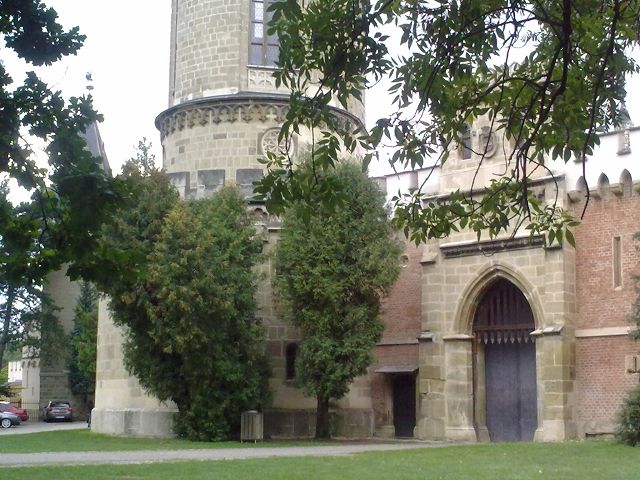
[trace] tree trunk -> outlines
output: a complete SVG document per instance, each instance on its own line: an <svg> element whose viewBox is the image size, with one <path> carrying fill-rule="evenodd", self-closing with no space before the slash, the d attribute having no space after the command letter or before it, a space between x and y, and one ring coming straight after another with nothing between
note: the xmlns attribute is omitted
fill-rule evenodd
<svg viewBox="0 0 640 480"><path fill-rule="evenodd" d="M329 417L329 398L326 398L318 394L317 399L316 430L315 435L315 439L328 439L331 437Z"/></svg>
<svg viewBox="0 0 640 480"><path fill-rule="evenodd" d="M2 319L2 330L0 333L0 368L2 367L2 363L4 354L9 340L9 332L13 308L13 304L16 296L16 291L15 287L9 287L7 293L6 306L3 318Z"/></svg>

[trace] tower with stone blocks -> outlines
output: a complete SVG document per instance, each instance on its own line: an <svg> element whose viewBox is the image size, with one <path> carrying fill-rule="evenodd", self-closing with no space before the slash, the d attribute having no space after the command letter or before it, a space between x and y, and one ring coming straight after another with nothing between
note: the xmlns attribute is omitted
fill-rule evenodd
<svg viewBox="0 0 640 480"><path fill-rule="evenodd" d="M63 356L57 356L48 361L43 361L39 358L32 358L28 349L22 361L23 373L22 389L20 394L22 406L28 410L30 417L36 419L41 415L43 407L51 400L65 400L70 401L73 408L75 418L84 418L86 414L86 402L91 399L73 395L69 384L68 375L69 371L68 360ZM71 281L66 274L66 268L48 274L43 286L43 290L57 308L56 317L65 334L71 333L74 327L74 310L80 296L80 281ZM92 123L87 128L82 137L86 144L86 149L95 157L99 157L102 162L102 168L107 172L111 172L107 156L97 123Z"/></svg>
<svg viewBox="0 0 640 480"><path fill-rule="evenodd" d="M288 91L276 87L272 76L278 55L278 39L267 35L268 0L172 0L169 89L168 108L155 119L161 135L164 167L181 196L188 199L204 198L227 184L239 186L255 215L257 225L264 230L265 251L269 251L277 240L279 223L260 203L252 200L253 182L262 176L263 168L259 160L267 151L278 149L278 133L288 108ZM103 301L99 319L96 400L92 423L93 430L105 433L160 436L169 434L175 406L161 403L147 395L123 367L122 352L123 332L114 326ZM258 291L259 316L265 325L268 337L267 346L271 358L273 401L265 416L266 432L283 436L311 435L315 400L305 397L294 386L287 365L300 335L280 320L273 309L271 290L271 266L267 263L260 267L262 275ZM344 422L357 435L371 435L373 426L370 395L356 382L351 394L340 403L345 413ZM336 109L336 113L351 122L362 123L363 107L359 104L351 111ZM302 132L290 146L290 153L295 155L311 137Z"/></svg>

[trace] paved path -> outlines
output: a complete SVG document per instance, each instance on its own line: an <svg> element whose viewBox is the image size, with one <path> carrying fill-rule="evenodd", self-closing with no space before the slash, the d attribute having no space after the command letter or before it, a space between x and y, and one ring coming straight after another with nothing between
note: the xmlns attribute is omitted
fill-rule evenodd
<svg viewBox="0 0 640 480"><path fill-rule="evenodd" d="M36 420L30 420L23 422L18 426L15 426L8 429L0 428L0 439L6 435L14 435L53 431L66 430L83 429L87 429L87 423L83 421L65 422L54 422L48 423Z"/></svg>
<svg viewBox="0 0 640 480"><path fill-rule="evenodd" d="M0 455L0 467L10 467L56 465L104 464L125 464L195 460L215 461L220 460L258 459L278 457L325 456L340 456L363 452L378 451L390 451L433 447L441 444L417 443L396 443L392 444L353 444L322 446L296 447L268 447L224 449L167 450L147 451L87 452L67 452L20 454Z"/></svg>

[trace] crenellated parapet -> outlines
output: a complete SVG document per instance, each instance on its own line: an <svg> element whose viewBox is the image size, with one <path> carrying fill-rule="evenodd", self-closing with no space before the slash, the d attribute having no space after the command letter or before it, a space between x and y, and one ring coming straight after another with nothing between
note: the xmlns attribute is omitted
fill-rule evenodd
<svg viewBox="0 0 640 480"><path fill-rule="evenodd" d="M609 177L603 172L601 172L595 185L588 185L583 176L580 176L573 189L571 189L571 185L567 185L567 195L570 203L578 203L585 202L587 197L591 200L606 200L610 198L625 198L640 195L640 180L634 181L630 173L627 169L623 169L615 183L611 183Z"/></svg>

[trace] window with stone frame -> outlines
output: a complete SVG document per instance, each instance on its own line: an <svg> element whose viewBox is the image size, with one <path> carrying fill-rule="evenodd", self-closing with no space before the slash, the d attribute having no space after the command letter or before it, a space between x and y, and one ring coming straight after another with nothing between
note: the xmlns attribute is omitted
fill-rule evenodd
<svg viewBox="0 0 640 480"><path fill-rule="evenodd" d="M613 250L612 254L613 260L613 285L616 290L622 287L622 261L621 240L621 236L613 236Z"/></svg>
<svg viewBox="0 0 640 480"><path fill-rule="evenodd" d="M277 35L267 35L268 28L267 24L272 19L272 13L267 11L268 7L278 0L251 0L251 9L250 42L249 61L249 65L275 67L279 56L279 47Z"/></svg>
<svg viewBox="0 0 640 480"><path fill-rule="evenodd" d="M298 347L296 343L291 343L287 345L285 353L286 359L286 370L285 375L287 380L295 380L296 376L296 361L298 353Z"/></svg>
<svg viewBox="0 0 640 480"><path fill-rule="evenodd" d="M471 129L469 124L465 123L462 130L461 135L462 144L460 146L461 150L462 158L466 160L471 158L472 150L472 140Z"/></svg>

